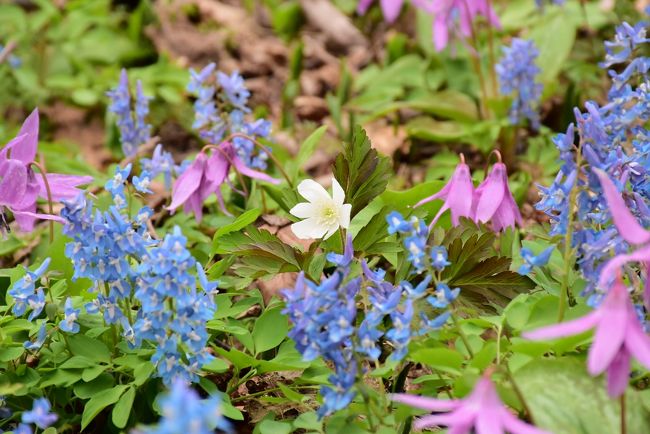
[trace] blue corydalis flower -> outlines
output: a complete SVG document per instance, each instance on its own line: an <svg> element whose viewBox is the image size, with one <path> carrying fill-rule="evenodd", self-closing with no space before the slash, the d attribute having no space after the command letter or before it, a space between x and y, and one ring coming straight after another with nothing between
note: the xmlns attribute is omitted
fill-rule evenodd
<svg viewBox="0 0 650 434"><path fill-rule="evenodd" d="M452 290L450 288L447 284L443 283L436 283L436 290L433 296L428 297L427 300L433 307L443 309L448 307L458 296L460 292L460 288L456 288Z"/></svg>
<svg viewBox="0 0 650 434"><path fill-rule="evenodd" d="M173 382L171 390L160 399L160 405L162 416L159 422L156 426L146 428L139 432L146 434L190 433L197 434L214 434L216 429L220 432L232 433L232 428L230 424L221 413L222 403L219 396L213 396L202 401L197 393L182 381L178 380Z"/></svg>
<svg viewBox="0 0 650 434"><path fill-rule="evenodd" d="M151 138L151 125L147 124L145 120L146 116L149 112L149 102L150 98L144 95L141 82L137 81L134 108L131 107L131 97L127 72L124 68L121 72L119 85L106 93L112 102L107 109L117 117L117 123L120 133L120 139L124 155L128 157L135 156L139 147Z"/></svg>
<svg viewBox="0 0 650 434"><path fill-rule="evenodd" d="M535 256L531 250L527 248L521 248L521 256L524 262L519 268L517 272L522 275L526 275L530 273L534 267L539 267L543 266L547 264L554 248L554 245L544 250L539 255Z"/></svg>
<svg viewBox="0 0 650 434"><path fill-rule="evenodd" d="M539 68L535 63L539 53L533 42L517 38L513 38L511 46L502 48L504 55L495 67L499 79L501 94L514 98L510 110L510 120L513 125L519 125L524 119L528 119L534 129L538 129L540 125L539 107L543 88L541 84L536 82L537 75L541 72Z"/></svg>
<svg viewBox="0 0 650 434"><path fill-rule="evenodd" d="M441 271L447 266L451 264L448 260L448 254L446 248L443 246L435 246L431 248L430 255L432 260L431 264L434 269Z"/></svg>
<svg viewBox="0 0 650 434"><path fill-rule="evenodd" d="M75 334L79 332L80 326L76 322L81 309L73 309L72 299L68 297L65 303L64 318L59 324L59 328L64 331L70 333Z"/></svg>
<svg viewBox="0 0 650 434"><path fill-rule="evenodd" d="M26 411L22 414L21 421L26 424L35 424L38 428L44 429L50 426L57 421L58 417L55 413L50 413L51 405L47 398L39 398L34 401L32 410Z"/></svg>
<svg viewBox="0 0 650 434"><path fill-rule="evenodd" d="M246 107L250 93L246 87L243 78L238 71L234 71L230 76L220 71L217 71L217 80L222 89L225 93L229 102L240 110L247 111L251 110Z"/></svg>
<svg viewBox="0 0 650 434"><path fill-rule="evenodd" d="M12 286L8 293L14 300L14 305L11 312L17 317L25 314L27 310L32 310L27 320L31 321L41 313L45 305L45 297L42 288L36 288L36 285L49 266L50 262L50 258L46 258L37 269L32 272L25 267L26 274Z"/></svg>
<svg viewBox="0 0 650 434"><path fill-rule="evenodd" d="M36 351L40 349L46 340L47 334L46 322L44 321L41 325L37 334L37 337L35 341L26 341L23 345L25 349L32 351Z"/></svg>

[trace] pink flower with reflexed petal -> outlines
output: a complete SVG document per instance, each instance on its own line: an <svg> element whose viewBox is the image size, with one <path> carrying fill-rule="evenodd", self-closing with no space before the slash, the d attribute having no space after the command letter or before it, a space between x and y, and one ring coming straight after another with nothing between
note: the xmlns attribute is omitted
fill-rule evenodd
<svg viewBox="0 0 650 434"><path fill-rule="evenodd" d="M486 179L477 188L474 192L474 196L472 214L474 221L484 223L491 219L493 230L497 232L509 227L514 227L515 223L521 224L521 215L518 207L509 188L508 181L507 170L506 166L502 162L494 163L492 170Z"/></svg>
<svg viewBox="0 0 650 434"><path fill-rule="evenodd" d="M449 43L451 37L455 35L458 39L465 39L472 36L472 24L477 16L481 16L485 17L490 25L500 28L500 23L497 16L487 0L413 0L413 4L430 14L434 17L433 26L433 33L434 45L437 51L441 51L445 49Z"/></svg>
<svg viewBox="0 0 650 434"><path fill-rule="evenodd" d="M37 219L44 219L65 222L62 218L53 215L36 213L38 197L48 201L48 193L42 174L33 172L32 165L35 160L38 146L39 124L39 115L36 108L25 120L17 136L6 145L0 152L0 216L4 222L3 208L8 208L12 213L22 231L32 231ZM48 183L52 200L57 201L74 198L81 191L77 187L91 182L93 177L45 173L45 177Z"/></svg>
<svg viewBox="0 0 650 434"><path fill-rule="evenodd" d="M380 0L380 4L384 18L386 22L391 23L395 21L399 15L403 5L404 0ZM360 0L357 7L357 14L364 15L375 0Z"/></svg>
<svg viewBox="0 0 650 434"><path fill-rule="evenodd" d="M225 183L231 185L228 177L231 167L242 175L275 184L281 182L264 173L249 168L238 156L234 148L230 142L223 142L213 150L211 157L204 151L200 152L192 163L175 182L172 189L172 202L166 209L173 211L182 205L185 212L194 211L197 221L202 221L203 203L212 193L216 195L221 209L225 214L230 215L225 206L221 190L221 186Z"/></svg>
<svg viewBox="0 0 650 434"><path fill-rule="evenodd" d="M469 167L465 162L464 157L461 153L461 162L457 166L450 181L437 193L418 202L414 207L418 207L424 204L437 199L443 200L445 202L432 221L429 227L433 227L443 213L447 210L451 211L452 224L455 226L459 224L459 217L471 217L472 213L473 194L474 190Z"/></svg>
<svg viewBox="0 0 650 434"><path fill-rule="evenodd" d="M460 434L468 434L472 432L479 434L505 434L506 432L514 434L550 434L549 432L539 429L520 420L503 404L492 381L488 375L484 375L476 384L472 393L462 400L443 400L404 394L391 395L393 400L413 407L435 412L440 412L444 414L435 414L419 418L414 425L417 430L429 427L445 426L449 428L447 433Z"/></svg>
<svg viewBox="0 0 650 434"><path fill-rule="evenodd" d="M615 281L600 307L582 318L546 327L530 332L524 333L523 337L530 340L543 340L575 335L595 328L593 343L589 351L587 362L588 372L592 375L596 376L606 371L608 380L608 392L610 396L617 397L623 394L628 384L630 369L630 359L633 355L639 363L650 370L650 338L644 332L635 311L627 289L619 277Z"/></svg>
<svg viewBox="0 0 650 434"><path fill-rule="evenodd" d="M633 245L642 245L638 249L628 254L621 254L614 257L606 263L601 271L599 279L599 286L602 288L607 288L610 281L619 271L624 265L630 262L640 262L650 267L650 232L643 228L629 210L626 205L623 198L614 184L610 179L606 173L599 169L593 169L598 177L602 186L605 198L614 223L619 233L624 240ZM650 279L647 279L645 285L643 296L645 306L650 309Z"/></svg>

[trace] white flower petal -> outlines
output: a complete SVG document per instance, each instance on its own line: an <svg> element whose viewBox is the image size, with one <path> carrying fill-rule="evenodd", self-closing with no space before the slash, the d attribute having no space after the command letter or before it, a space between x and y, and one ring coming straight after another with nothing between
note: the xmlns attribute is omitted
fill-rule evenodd
<svg viewBox="0 0 650 434"><path fill-rule="evenodd" d="M325 240L326 240L330 237L335 233L336 233L339 228L339 226L340 225L336 224L328 228L327 232L323 238Z"/></svg>
<svg viewBox="0 0 650 434"><path fill-rule="evenodd" d="M304 202L296 205L290 210L290 214L294 215L295 217L302 218L306 218L315 217L319 209L311 203Z"/></svg>
<svg viewBox="0 0 650 434"><path fill-rule="evenodd" d="M297 187L299 194L310 202L331 201L331 199L327 191L320 184L315 181L310 179L306 179L301 182Z"/></svg>
<svg viewBox="0 0 650 434"><path fill-rule="evenodd" d="M322 237L326 233L327 229L318 224L317 219L313 218L309 218L293 224L292 223L291 228L292 232L300 239L314 239Z"/></svg>
<svg viewBox="0 0 650 434"><path fill-rule="evenodd" d="M346 229L348 229L350 222L351 211L352 205L350 204L345 204L340 207L339 212L339 222L340 226Z"/></svg>
<svg viewBox="0 0 650 434"><path fill-rule="evenodd" d="M332 177L332 185L333 199L336 204L340 206L344 203L345 199L345 193L341 186L338 182L335 177Z"/></svg>

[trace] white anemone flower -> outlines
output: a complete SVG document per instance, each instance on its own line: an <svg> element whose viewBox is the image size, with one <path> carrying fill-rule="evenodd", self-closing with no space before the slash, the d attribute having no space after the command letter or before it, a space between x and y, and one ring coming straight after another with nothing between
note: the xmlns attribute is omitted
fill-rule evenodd
<svg viewBox="0 0 650 434"><path fill-rule="evenodd" d="M342 188L335 178L332 178L332 196L319 184L313 180L303 180L298 186L298 193L308 201L297 204L289 211L292 215L305 220L292 224L291 229L296 236L301 239L313 239L322 238L326 239L333 235L341 226L346 229L350 226L351 204L344 204L345 194Z"/></svg>

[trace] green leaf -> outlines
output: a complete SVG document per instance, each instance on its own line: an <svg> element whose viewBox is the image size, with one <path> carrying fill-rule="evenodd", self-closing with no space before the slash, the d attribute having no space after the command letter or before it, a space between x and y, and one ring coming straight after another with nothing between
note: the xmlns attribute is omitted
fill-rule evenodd
<svg viewBox="0 0 650 434"><path fill-rule="evenodd" d="M459 352L444 348L424 348L413 353L410 358L414 361L425 364L433 368L456 375L460 374L463 361L463 357Z"/></svg>
<svg viewBox="0 0 650 434"><path fill-rule="evenodd" d="M281 307L266 310L255 322L252 334L255 347L256 354L266 351L279 345L284 340L287 335L288 329L288 319L285 315L281 313Z"/></svg>
<svg viewBox="0 0 650 434"><path fill-rule="evenodd" d="M213 254L218 250L219 238L227 234L238 231L255 222L260 215L262 210L255 208L257 209L252 209L245 212L239 216L231 223L227 225L223 226L218 229L214 235L213 239L213 243L212 247L211 254Z"/></svg>
<svg viewBox="0 0 650 434"><path fill-rule="evenodd" d="M539 51L539 56L536 61L541 70L540 78L545 83L550 83L555 81L572 50L576 35L576 28L575 19L559 7L545 15L541 21L532 29L528 37L529 39L533 40Z"/></svg>
<svg viewBox="0 0 650 434"><path fill-rule="evenodd" d="M259 427L259 434L290 434L293 430L291 424L286 422L282 422L270 420L267 419L260 422Z"/></svg>
<svg viewBox="0 0 650 434"><path fill-rule="evenodd" d="M565 358L554 360L545 359L532 361L514 373L515 380L532 412L537 426L557 434L615 433L620 431L620 407L618 401L610 398L607 394L603 378L593 378L586 372L583 361ZM639 392L628 389L626 396L626 413L627 433L650 433L650 412L643 407Z"/></svg>
<svg viewBox="0 0 650 434"><path fill-rule="evenodd" d="M381 194L386 188L391 172L391 160L384 156L380 156L377 151L371 148L370 142L366 133L360 126L355 126L351 143L345 144L344 152L337 156L333 167L334 175L344 190L346 202L352 204L351 218L353 217L370 203L373 199Z"/></svg>
<svg viewBox="0 0 650 434"><path fill-rule="evenodd" d="M0 354L0 362L8 362L16 359L22 355L25 351L24 347L20 346L15 347L3 348Z"/></svg>
<svg viewBox="0 0 650 434"><path fill-rule="evenodd" d="M390 209L397 211L405 215L413 211L413 206L423 199L436 193L444 187L445 183L438 180L421 183L407 190L399 191L386 190L380 197L385 205ZM422 210L428 218L427 221L430 221L436 214L442 206L442 201L432 201L417 208L417 210ZM448 218L444 217L437 224L437 226L448 227L450 224Z"/></svg>
<svg viewBox="0 0 650 434"><path fill-rule="evenodd" d="M124 428L127 424L130 415L134 400L135 396L135 387L130 387L121 397L114 407L112 413L112 421L114 425L118 428Z"/></svg>
<svg viewBox="0 0 650 434"><path fill-rule="evenodd" d="M105 408L117 402L125 391L130 386L122 385L118 385L110 389L103 391L90 399L85 405L81 421L81 430L83 431L94 418Z"/></svg>
<svg viewBox="0 0 650 434"><path fill-rule="evenodd" d="M323 136L327 130L327 126L323 125L311 133L303 142L296 156L292 160L287 163L287 171L289 178L295 180L301 167L314 153Z"/></svg>
<svg viewBox="0 0 650 434"><path fill-rule="evenodd" d="M84 335L78 334L69 337L68 340L71 350L74 355L81 356L94 361L109 363L111 355L107 346L102 342L98 340L90 338Z"/></svg>
<svg viewBox="0 0 650 434"><path fill-rule="evenodd" d="M466 130L461 123L453 121L437 121L429 117L418 117L409 121L406 125L406 130L409 137L432 142L452 142L459 141L466 135Z"/></svg>

